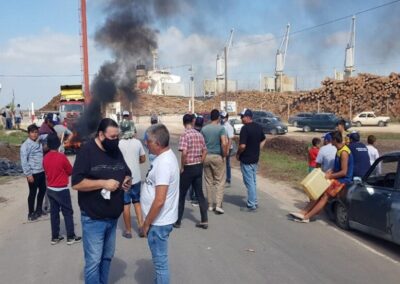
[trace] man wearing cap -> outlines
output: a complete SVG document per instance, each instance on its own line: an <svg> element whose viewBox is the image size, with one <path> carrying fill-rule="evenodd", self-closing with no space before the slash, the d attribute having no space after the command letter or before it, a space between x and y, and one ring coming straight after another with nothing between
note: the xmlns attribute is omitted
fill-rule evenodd
<svg viewBox="0 0 400 284"><path fill-rule="evenodd" d="M333 170L335 158L337 151L336 147L332 145L332 137L331 133L327 133L322 137L323 139L324 146L321 147L316 158L317 168L321 168L322 172L326 172L329 170Z"/></svg>
<svg viewBox="0 0 400 284"><path fill-rule="evenodd" d="M122 120L120 123L120 128L121 132L127 132L125 131L133 132L134 135L136 135L137 131L133 121L129 119L130 114L129 111L124 110L122 114Z"/></svg>
<svg viewBox="0 0 400 284"><path fill-rule="evenodd" d="M181 136L179 140L179 151L181 152L180 187L178 214L178 219L174 225L175 229L181 227L181 222L183 215L186 195L189 188L191 186L199 203L201 218L201 222L196 224L196 227L207 229L208 227L207 204L203 194L202 184L203 172L203 163L207 154L207 150L203 136L197 130L193 129L194 115L190 114L185 114L183 117L183 124L185 128L185 132Z"/></svg>
<svg viewBox="0 0 400 284"><path fill-rule="evenodd" d="M210 114L211 123L203 127L201 131L205 141L207 149L207 155L204 162L204 174L208 201L209 211L215 210L216 214L224 214L224 211L222 207L224 192L225 164L224 158L227 156L228 148L228 143L226 135L225 128L221 126L219 121L220 117L220 113L217 109L213 109ZM215 197L215 209L214 207L214 195Z"/></svg>
<svg viewBox="0 0 400 284"><path fill-rule="evenodd" d="M366 173L368 170L370 166L370 160L368 152L368 149L364 143L360 142L360 136L358 132L354 131L347 135L350 140L350 142L349 147L353 156L354 160L354 165L353 176L356 177L363 177Z"/></svg>
<svg viewBox="0 0 400 284"><path fill-rule="evenodd" d="M249 211L253 211L257 209L258 205L256 186L257 171L260 152L264 145L266 140L262 128L259 124L253 122L253 112L249 109L245 109L240 113L243 126L240 133L238 152L237 152L236 157L240 162L244 183L247 189L247 207Z"/></svg>
<svg viewBox="0 0 400 284"><path fill-rule="evenodd" d="M144 163L146 160L145 152L141 142L134 137L136 132L133 124L129 123L128 116L129 118L129 112L123 111L123 120L120 125L121 133L121 138L119 142L119 147L126 163L128 166L132 174L132 184L129 190L124 193L124 207L123 216L125 225L125 229L122 234L122 236L129 239L132 238L131 218L130 209L130 204L133 204L137 220L138 228L141 228L143 224L143 220L140 202L141 178L140 164ZM123 123L125 119L127 123Z"/></svg>
<svg viewBox="0 0 400 284"><path fill-rule="evenodd" d="M229 187L231 183L231 174L230 155L233 148L233 144L232 144L234 136L234 130L232 126L229 122L228 120L229 118L229 114L225 111L221 111L221 122L225 129L227 135L228 141L228 147L229 151L227 156L226 157L226 179L225 184Z"/></svg>

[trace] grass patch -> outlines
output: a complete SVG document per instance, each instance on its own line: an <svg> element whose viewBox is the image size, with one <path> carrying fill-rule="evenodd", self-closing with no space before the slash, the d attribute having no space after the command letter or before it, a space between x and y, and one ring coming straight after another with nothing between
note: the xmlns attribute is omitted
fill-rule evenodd
<svg viewBox="0 0 400 284"><path fill-rule="evenodd" d="M3 142L11 144L16 145L22 144L26 139L28 137L26 132L21 131L17 131L9 133L4 132L6 131L0 130L0 142Z"/></svg>
<svg viewBox="0 0 400 284"><path fill-rule="evenodd" d="M274 180L287 182L293 185L298 185L300 181L304 179L308 172L308 166L307 161L297 158L292 157L286 154L268 150L269 151L262 151L260 157L260 173L266 177L270 178Z"/></svg>
<svg viewBox="0 0 400 284"><path fill-rule="evenodd" d="M381 140L400 140L400 133L382 132L360 132L362 139L368 139L366 138L370 135L374 135L377 139L378 141Z"/></svg>

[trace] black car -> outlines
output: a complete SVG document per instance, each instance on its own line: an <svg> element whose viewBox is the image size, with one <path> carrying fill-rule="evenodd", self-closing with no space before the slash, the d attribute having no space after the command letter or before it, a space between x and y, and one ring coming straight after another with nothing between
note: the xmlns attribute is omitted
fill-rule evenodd
<svg viewBox="0 0 400 284"><path fill-rule="evenodd" d="M292 126L297 127L297 122L302 119L305 118L310 117L314 114L310 112L300 112L293 116L290 116L288 120L288 124L290 125L294 125Z"/></svg>
<svg viewBox="0 0 400 284"><path fill-rule="evenodd" d="M281 120L280 117L279 117L273 113L268 111L252 111L253 113L253 119L260 118L275 118L280 121Z"/></svg>
<svg viewBox="0 0 400 284"><path fill-rule="evenodd" d="M335 130L337 123L341 118L338 117L332 113L313 113L312 116L303 118L303 119L297 121L297 126L298 128L302 128L304 132L308 132L316 130ZM350 121L346 120L345 130L350 129L351 125Z"/></svg>
<svg viewBox="0 0 400 284"><path fill-rule="evenodd" d="M257 123L262 127L264 134L270 134L274 135L279 134L285 134L289 131L288 130L287 126L276 118L256 118L252 120Z"/></svg>
<svg viewBox="0 0 400 284"><path fill-rule="evenodd" d="M356 180L346 189L342 190L337 198L330 202L327 208L328 215L335 220L338 226L344 229L353 229L400 244L400 152L396 152L383 155L377 159L363 178Z"/></svg>

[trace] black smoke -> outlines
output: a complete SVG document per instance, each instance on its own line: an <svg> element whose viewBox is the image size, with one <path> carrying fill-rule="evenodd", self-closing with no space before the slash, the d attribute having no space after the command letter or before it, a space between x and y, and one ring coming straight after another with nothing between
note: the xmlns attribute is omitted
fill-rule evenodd
<svg viewBox="0 0 400 284"><path fill-rule="evenodd" d="M165 5L164 1L132 0L108 0L106 4L104 11L106 15L106 19L104 23L95 33L95 42L99 46L110 51L113 57L112 61L106 62L101 66L91 85L91 102L87 107L78 125L78 131L81 136L86 136L92 133L96 130L98 124L102 117L102 106L116 100L118 96L124 96L130 101L134 100L136 95L134 89L136 80L135 75L136 64L139 62L149 65L152 59L152 51L157 48L157 37L158 33L157 29L153 27L156 17L167 17L180 9L174 9L174 7L179 1L167 1L170 5Z"/></svg>

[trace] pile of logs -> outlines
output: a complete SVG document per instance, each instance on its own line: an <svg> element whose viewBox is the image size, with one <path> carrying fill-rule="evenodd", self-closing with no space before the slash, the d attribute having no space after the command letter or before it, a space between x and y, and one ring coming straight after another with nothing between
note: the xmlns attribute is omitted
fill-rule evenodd
<svg viewBox="0 0 400 284"><path fill-rule="evenodd" d="M349 118L359 112L370 110L379 115L388 115L394 118L400 118L400 73L392 73L388 76L380 76L369 74L363 74L343 80L324 79L320 88L305 92L275 93L264 93L256 91L240 91L227 94L227 100L236 102L238 113L244 108L249 108L255 110L266 110L271 111L285 119L298 112L307 111L333 112L339 116ZM132 110L134 115L148 115L153 113L166 114L181 114L188 111L190 98L186 97L173 97L138 94L132 101L119 96L124 109ZM221 109L221 101L225 101L225 96L222 94L206 100L195 99L195 112L208 112L214 108ZM56 110L59 98L55 97L44 109L49 110Z"/></svg>

